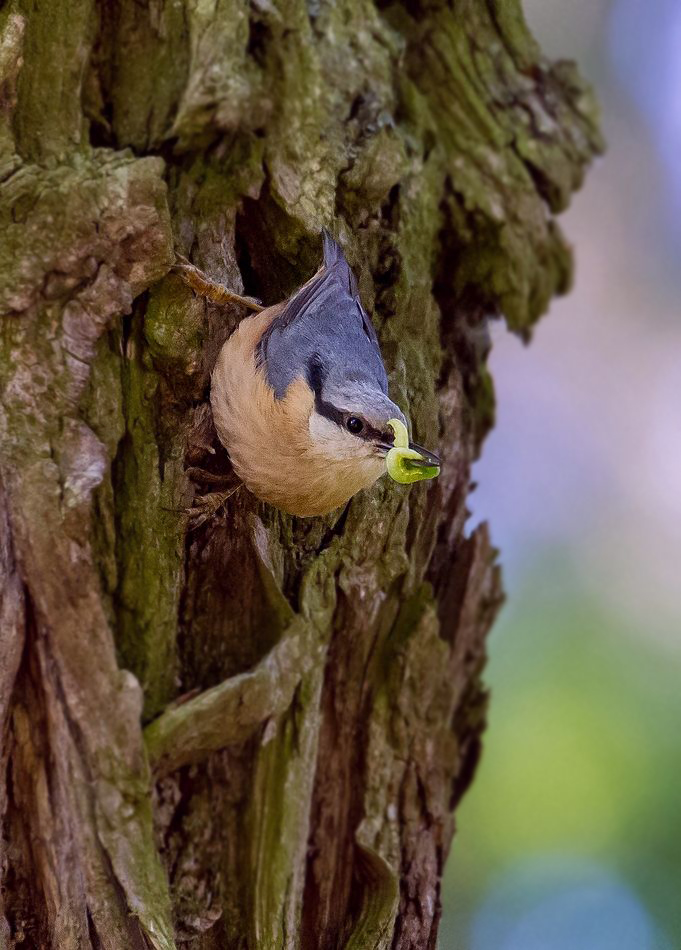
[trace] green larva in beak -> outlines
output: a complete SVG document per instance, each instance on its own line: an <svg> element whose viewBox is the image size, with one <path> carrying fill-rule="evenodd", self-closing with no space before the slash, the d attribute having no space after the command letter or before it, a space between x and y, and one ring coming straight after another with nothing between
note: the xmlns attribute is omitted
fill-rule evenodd
<svg viewBox="0 0 681 950"><path fill-rule="evenodd" d="M401 484L408 484L437 477L440 471L440 464L438 458L425 450L410 444L406 427L399 419L392 419L388 423L395 435L393 447L386 454L386 465L388 473L392 479Z"/></svg>

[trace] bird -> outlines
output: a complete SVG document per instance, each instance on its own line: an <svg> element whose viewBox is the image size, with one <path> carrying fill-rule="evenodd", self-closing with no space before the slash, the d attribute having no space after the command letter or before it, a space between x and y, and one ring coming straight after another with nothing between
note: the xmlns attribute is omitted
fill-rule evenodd
<svg viewBox="0 0 681 950"><path fill-rule="evenodd" d="M210 400L217 436L228 453L235 473L253 495L289 514L306 517L325 515L345 505L356 493L373 485L387 470L398 481L411 482L439 474L440 460L435 454L408 440L406 416L389 397L387 376L375 329L360 299L358 283L337 240L323 230L323 262L315 275L286 300L263 309L253 297L241 297L215 282L183 258L176 265L183 279L199 294L219 303L241 303L256 312L242 319L221 348L211 376Z"/></svg>

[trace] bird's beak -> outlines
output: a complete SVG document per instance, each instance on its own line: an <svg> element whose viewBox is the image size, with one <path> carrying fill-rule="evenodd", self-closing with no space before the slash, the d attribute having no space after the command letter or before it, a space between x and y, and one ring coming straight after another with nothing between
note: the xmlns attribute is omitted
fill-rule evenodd
<svg viewBox="0 0 681 950"><path fill-rule="evenodd" d="M418 453L422 458L410 460L413 464L428 467L441 468L441 461L438 456L416 443L409 441L409 449Z"/></svg>
<svg viewBox="0 0 681 950"><path fill-rule="evenodd" d="M410 459L414 465L422 466L435 467L439 468L442 462L438 456L416 443L409 441L408 447L411 452L417 453L419 457ZM380 451L382 456L386 456L395 446L394 444L384 443L378 443L377 447Z"/></svg>
<svg viewBox="0 0 681 950"><path fill-rule="evenodd" d="M440 459L434 454L415 443L409 442L407 447L396 447L391 450L386 459L388 474L396 481L402 484L408 484L437 477L440 472Z"/></svg>

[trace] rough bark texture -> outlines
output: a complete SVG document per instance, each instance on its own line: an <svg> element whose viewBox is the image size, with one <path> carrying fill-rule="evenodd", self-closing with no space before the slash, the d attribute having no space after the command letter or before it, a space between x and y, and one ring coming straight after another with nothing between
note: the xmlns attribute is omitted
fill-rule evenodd
<svg viewBox="0 0 681 950"><path fill-rule="evenodd" d="M599 143L591 99L571 64L545 62L527 30L516 0L306 0L8 0L0 5L0 815L0 946L72 948L434 948L441 874L453 832L453 809L473 776L485 717L484 640L502 595L486 527L464 531L471 464L493 419L493 389L485 366L487 317L498 312L523 336L570 279L570 253L552 217L566 205ZM260 504L242 488L216 518L190 531L184 511L195 493L186 468L229 469L211 426L207 397L211 361L242 311L206 306L169 271L176 248L224 283L274 303L311 275L319 261L321 226L331 226L345 246L380 335L394 397L410 416L418 441L441 448L445 467L438 481L409 489L383 481L333 517L296 521Z"/></svg>

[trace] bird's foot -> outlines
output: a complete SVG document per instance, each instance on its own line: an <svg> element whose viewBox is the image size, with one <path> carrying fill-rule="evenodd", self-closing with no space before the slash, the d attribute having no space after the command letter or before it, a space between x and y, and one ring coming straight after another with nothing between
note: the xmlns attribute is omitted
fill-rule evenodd
<svg viewBox="0 0 681 950"><path fill-rule="evenodd" d="M185 476L196 484L204 485L221 486L224 488L229 488L238 487L239 483L233 472L229 472L225 474L218 474L197 466L193 466L185 469Z"/></svg>
<svg viewBox="0 0 681 950"><path fill-rule="evenodd" d="M185 511L189 519L189 530L193 531L197 529L217 515L224 506L228 500L241 486L237 486L227 491L211 492L205 495L199 495L194 498L193 506Z"/></svg>
<svg viewBox="0 0 681 950"><path fill-rule="evenodd" d="M211 486L217 489L204 494L195 496L192 507L184 511L189 517L190 530L195 530L215 516L240 486L233 472L222 474L214 473L200 467L194 466L186 469L185 474L195 484L203 486Z"/></svg>
<svg viewBox="0 0 681 950"><path fill-rule="evenodd" d="M264 308L256 298L237 294L218 282L214 281L182 255L177 254L173 268L187 285L198 295L219 305L234 304L243 306L260 313Z"/></svg>

